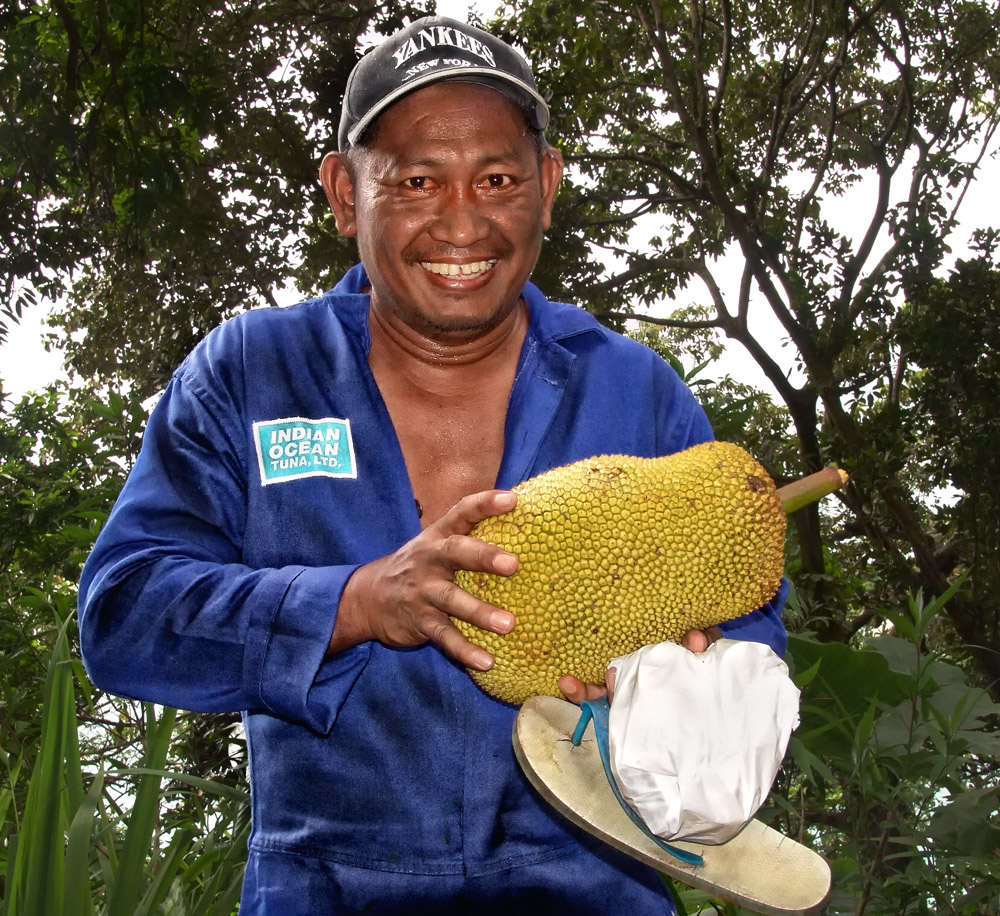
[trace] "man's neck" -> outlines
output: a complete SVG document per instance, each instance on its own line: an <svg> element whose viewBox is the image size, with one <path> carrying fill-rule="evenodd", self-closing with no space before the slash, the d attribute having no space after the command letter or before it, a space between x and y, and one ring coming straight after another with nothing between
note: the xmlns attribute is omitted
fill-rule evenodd
<svg viewBox="0 0 1000 916"><path fill-rule="evenodd" d="M373 305L370 311L370 329L372 349L369 359L374 369L377 365L390 366L399 380L429 393L458 395L468 386L484 383L495 373L510 374L511 364L516 365L529 323L528 308L520 299L511 312L500 324L477 333L424 332L410 327L391 314L387 314Z"/></svg>
<svg viewBox="0 0 1000 916"><path fill-rule="evenodd" d="M429 341L411 333L401 333L395 323L386 323L375 309L372 313L369 362L396 431L423 526L433 524L464 496L494 487L502 460L507 407L528 322L528 309L521 301L504 322L475 339L451 342Z"/></svg>

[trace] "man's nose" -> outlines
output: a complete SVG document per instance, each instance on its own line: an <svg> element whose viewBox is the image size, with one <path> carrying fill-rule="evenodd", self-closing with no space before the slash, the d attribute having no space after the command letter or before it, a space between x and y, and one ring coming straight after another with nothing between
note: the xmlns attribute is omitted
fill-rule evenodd
<svg viewBox="0 0 1000 916"><path fill-rule="evenodd" d="M475 192L465 189L457 188L442 197L438 211L430 228L430 234L435 240L457 247L468 247L478 241L485 239L489 233L489 222L484 205L476 198Z"/></svg>

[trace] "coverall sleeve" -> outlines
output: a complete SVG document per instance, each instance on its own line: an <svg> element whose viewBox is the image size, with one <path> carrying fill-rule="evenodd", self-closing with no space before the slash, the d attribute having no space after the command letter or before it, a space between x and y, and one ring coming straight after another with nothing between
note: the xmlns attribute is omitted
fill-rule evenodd
<svg viewBox="0 0 1000 916"><path fill-rule="evenodd" d="M727 638L759 642L770 646L779 656L784 657L787 647L787 633L781 618L781 614L787 597L789 588L787 580L783 579L775 596L767 603L760 608L742 617L721 623L719 627Z"/></svg>
<svg viewBox="0 0 1000 916"><path fill-rule="evenodd" d="M203 393L176 376L151 415L138 459L83 571L79 601L81 648L86 668L95 685L119 695L200 711L264 711L323 733L330 730L340 707L370 656L366 643L324 661L342 588L357 566L252 568L242 563L247 507L247 468L237 425Z"/></svg>

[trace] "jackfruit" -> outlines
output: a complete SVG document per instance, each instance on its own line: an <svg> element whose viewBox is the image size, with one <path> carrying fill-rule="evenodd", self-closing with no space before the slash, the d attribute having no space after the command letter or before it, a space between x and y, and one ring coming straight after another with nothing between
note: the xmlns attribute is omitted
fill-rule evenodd
<svg viewBox="0 0 1000 916"><path fill-rule="evenodd" d="M453 617L453 621L466 638L489 651L496 660L489 672L470 672L481 688L498 698L517 705L533 695L561 696L556 679L570 673L587 683L602 683L609 660L645 645L669 640L679 641L688 630L705 628L749 613L773 597L782 577L785 513L776 486L760 464L741 448L726 442L708 442L669 456L649 459L618 455L600 456L550 470L514 487L519 502L511 512L481 521L470 534L518 555L520 568L511 577L459 570L454 582L482 600L513 612L517 624L511 633L500 636Z"/></svg>

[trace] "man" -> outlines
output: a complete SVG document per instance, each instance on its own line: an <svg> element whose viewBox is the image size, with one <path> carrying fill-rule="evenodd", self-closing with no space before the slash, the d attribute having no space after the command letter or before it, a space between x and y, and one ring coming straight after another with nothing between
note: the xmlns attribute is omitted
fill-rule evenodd
<svg viewBox="0 0 1000 916"><path fill-rule="evenodd" d="M361 261L331 293L293 308L250 311L216 329L182 364L149 422L141 455L85 570L81 590L81 640L94 682L122 694L204 711L243 710L249 751L254 824L240 916L353 913L564 913L669 912L659 877L570 828L531 791L512 758L510 735L516 710L479 692L464 668L488 668L493 659L459 635L450 615L504 634L517 625L509 609L488 607L453 584L457 568L513 574L518 557L468 537L475 522L513 507L512 484L549 468L598 453L666 454L712 436L704 415L675 374L650 350L604 330L583 310L550 302L529 283L562 169L560 156L543 141L548 111L522 58L493 36L448 19L417 21L362 59L347 85L337 152L324 158L320 175L342 234L356 237ZM722 629L783 648L779 600ZM565 677L560 685L576 701L600 689ZM702 650L714 634L689 633L688 647Z"/></svg>

